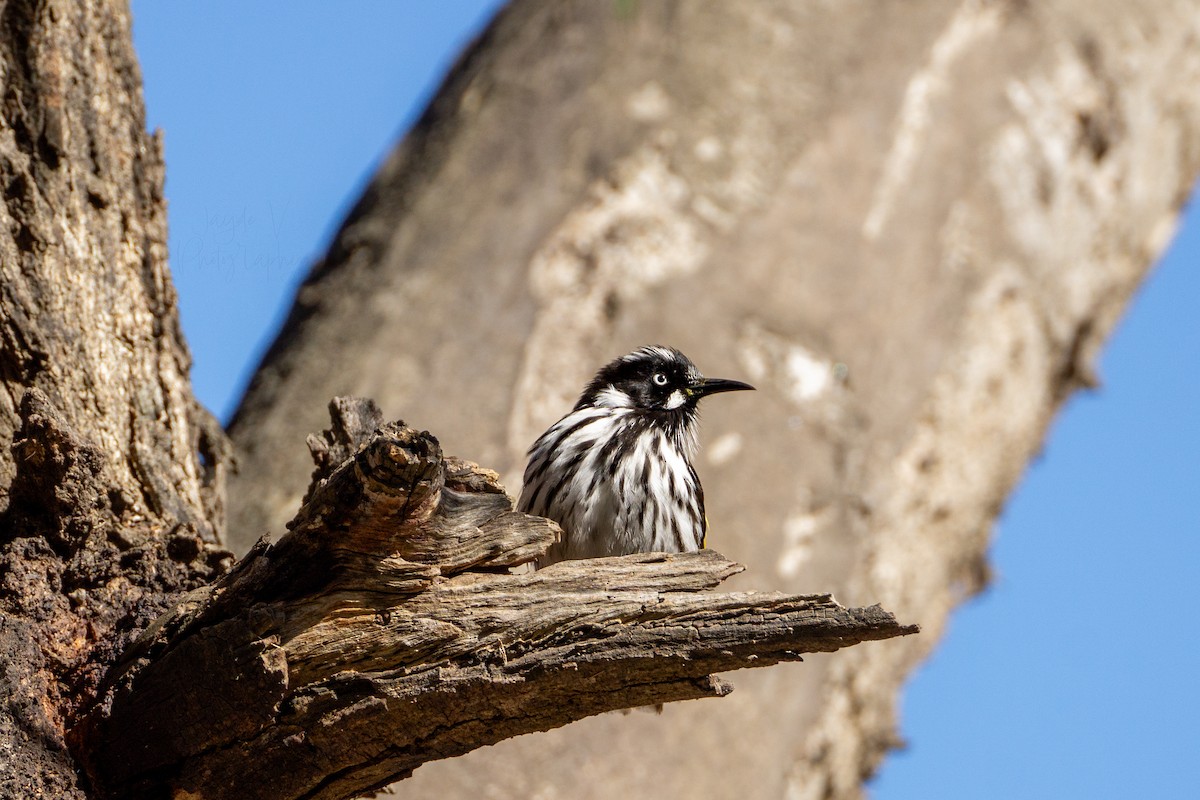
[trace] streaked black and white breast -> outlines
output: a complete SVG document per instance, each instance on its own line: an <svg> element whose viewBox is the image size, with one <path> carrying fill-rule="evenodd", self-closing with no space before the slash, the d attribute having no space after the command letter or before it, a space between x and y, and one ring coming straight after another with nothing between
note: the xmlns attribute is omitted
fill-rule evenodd
<svg viewBox="0 0 1200 800"><path fill-rule="evenodd" d="M573 410L549 428L531 447L518 509L558 521L564 536L539 564L543 565L562 560L647 552L686 552L703 548L706 530L703 491L691 462L697 450L697 402L709 393L753 388L741 382L704 378L688 358L672 347L650 346L639 349L604 366L584 390Z"/></svg>

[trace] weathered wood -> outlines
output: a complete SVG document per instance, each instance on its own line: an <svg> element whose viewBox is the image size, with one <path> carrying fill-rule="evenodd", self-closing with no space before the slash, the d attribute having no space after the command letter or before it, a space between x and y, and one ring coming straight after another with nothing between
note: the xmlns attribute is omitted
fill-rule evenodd
<svg viewBox="0 0 1200 800"><path fill-rule="evenodd" d="M282 457L323 420L311 401L353 388L441 433L446 447L497 468L515 488L530 443L572 405L591 372L615 356L652 341L679 346L705 371L749 379L760 391L707 407L697 470L709 491L710 544L748 566L757 587L793 592L819 586L851 604L880 602L927 633L887 647L860 648L801 670L751 675L719 709L689 703L656 720L603 718L559 732L511 742L422 770L395 793L410 799L473 800L477 797L794 797L854 800L897 736L897 695L913 667L928 654L954 606L986 583L990 527L1065 396L1090 382L1096 353L1145 272L1161 251L1200 168L1200 2L1193 0L908 0L904 2L512 0L461 59L414 128L386 159L307 278L229 429L247 468L230 488L231 544L246 548L261 530L281 530L306 484L307 465Z"/></svg>
<svg viewBox="0 0 1200 800"><path fill-rule="evenodd" d="M853 644L916 632L879 608L845 609L827 595L792 596L779 593L707 593L742 568L714 552L651 554L561 563L536 572L511 573L507 568L532 562L557 539L555 523L512 511L492 472L443 456L435 437L392 422L369 435L351 430L354 424L376 424L376 415L346 416L351 403L343 398L330 405L335 429L309 441L346 444L342 464L326 462L334 447L314 446L318 468L307 500L277 545L262 542L222 580L193 594L148 630L110 674L102 701L71 737L87 766L90 783L102 797L158 798L168 791L208 798L345 798L408 775L426 761L449 757L523 733L544 730L605 711L668 701L726 695L731 688L712 673L800 659L801 653L833 651Z"/></svg>
<svg viewBox="0 0 1200 800"><path fill-rule="evenodd" d="M220 546L228 450L221 427L193 398L188 378L190 356L182 336L168 263L162 139L147 132L127 4L121 0L9 0L0 3L0 731L0 798L81 798L76 768L62 738L78 709L91 699L106 668L134 632L170 605L173 595L208 581L233 560Z"/></svg>
<svg viewBox="0 0 1200 800"><path fill-rule="evenodd" d="M816 584L895 609L937 631L955 601L982 582L986 529L1061 399L1090 376L1089 362L1139 277L1162 246L1200 162L1196 2L1067 0L1039 3L920 0L902 4L603 3L520 0L464 60L406 145L387 162L312 277L238 416L246 469L235 535L253 537L302 499L306 467L278 454L305 433L325 380L365 387L506 470L602 358L655 338L681 345L715 369L738 359L763 390L753 419L714 408L709 427L730 432L725 461L699 464L724 488L710 499L716 541L784 589ZM212 769L310 780L309 797L389 778L420 748L450 754L495 737L491 727L559 724L558 711L529 701L530 684L572 706L613 671L525 673L496 689L465 669L506 674L489 661L453 657L509 621L505 605L489 605L492 628L431 615L419 641L453 664L403 677L430 682L447 705L499 703L499 715L438 728L407 752L387 750L364 719L398 703L354 669L330 676L316 660L289 662L288 645L359 664L365 657L311 633L343 616L370 632L363 608L391 611L441 592L470 603L488 586L526 592L523 580L497 573L535 552L546 526L502 516L496 476L448 462L436 511L458 506L477 525L416 531L402 541L376 525L373 544L408 548L376 558L350 548L258 547L216 591L198 587L224 572L221 478L230 464L221 430L194 400L167 262L161 139L147 134L124 0L7 0L0 10L0 782L0 798L89 796L74 756L96 761L89 733L140 709L144 728L125 731L147 771L105 762L151 795L184 778L178 754L209 740ZM863 649L797 671L803 685L750 685L713 726L685 706L653 732L655 776L673 797L757 790L765 796L851 797L889 744L895 689L935 635ZM608 796L646 789L634 720L603 717L580 739L550 736L477 754L454 778L471 769L515 797L563 786ZM679 594L733 568L683 559L596 574L556 575L575 594L601 591L678 612ZM719 681L686 679L625 688L624 703L724 691ZM319 477L328 478L361 441L326 439ZM573 747L588 751L607 780L580 787ZM406 782L415 796L455 796L444 778ZM331 759L349 734L362 734L358 758ZM279 760L245 757L271 739ZM522 529L510 551L494 544L513 525ZM291 692L307 673L317 689ZM638 618L645 637L660 621Z"/></svg>

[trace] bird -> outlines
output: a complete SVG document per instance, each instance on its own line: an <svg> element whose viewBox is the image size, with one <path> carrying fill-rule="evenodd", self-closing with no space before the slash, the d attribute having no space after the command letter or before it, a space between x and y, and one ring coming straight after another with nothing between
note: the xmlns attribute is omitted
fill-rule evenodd
<svg viewBox="0 0 1200 800"><path fill-rule="evenodd" d="M688 357L673 347L649 344L616 359L601 368L584 389L573 409L552 425L530 447L517 510L555 520L562 529L562 536L537 563L538 569L559 561L647 552L689 552L705 548L707 527L702 486L692 463L698 447L698 404L703 398L716 393L754 389L750 384L735 380L705 378Z"/></svg>

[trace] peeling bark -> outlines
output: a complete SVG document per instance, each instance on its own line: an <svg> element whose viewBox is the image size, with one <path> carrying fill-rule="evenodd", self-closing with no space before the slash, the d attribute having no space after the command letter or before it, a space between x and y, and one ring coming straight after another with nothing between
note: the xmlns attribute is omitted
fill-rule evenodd
<svg viewBox="0 0 1200 800"><path fill-rule="evenodd" d="M345 796L476 745L620 706L725 692L714 671L904 631L881 611L846 609L807 591L819 586L858 606L879 602L934 634L751 674L728 700L618 719L610 715L422 769L401 786L414 796L553 795L853 797L893 740L893 698L908 669L927 651L953 605L985 582L988 526L1062 399L1094 380L1092 359L1136 283L1162 247L1200 164L1200 9L1195 2L917 0L905 4L516 2L465 57L414 132L381 171L304 287L235 422L245 477L232 498L233 537L243 548L304 503L290 535L252 552L235 571L221 544L227 441L193 396L166 258L161 142L147 134L126 6L116 0L9 0L0 5L0 746L0 798L241 791L241 796ZM362 439L380 416L366 406L339 406L343 431L315 440L319 479L311 489L297 444L320 423L314 398L366 393L445 434L449 448L515 474L528 441L563 410L590 371L613 355L653 339L677 344L711 372L738 369L761 386L753 419L711 409L706 480L713 541L781 594L699 593L736 569L716 554L561 565L530 576L505 573L543 547L547 525L510 512L498 477L459 461L419 475L404 470L433 462L433 441L400 429ZM379 521L399 501L408 526Z"/></svg>
<svg viewBox="0 0 1200 800"><path fill-rule="evenodd" d="M318 471L291 533L274 546L263 544L235 566L222 545L222 479L231 462L224 434L194 399L167 265L161 141L147 135L127 10L122 3L49 1L0 4L0 123L0 387L0 797L346 797L406 774L422 763L613 708L728 693L712 671L771 663L911 631L877 608L844 609L825 597L700 593L739 569L715 554L683 559L640 557L515 576L506 571L543 553L556 532L547 520L514 513L495 473L442 456L432 436L385 425L371 404L335 404L335 429L311 441Z"/></svg>
<svg viewBox="0 0 1200 800"><path fill-rule="evenodd" d="M175 299L167 267L161 141L145 133L140 76L131 45L128 11L121 3L11 0L0 4L0 425L0 752L0 797L80 797L74 762L65 747L64 731L94 695L105 669L139 628L170 605L172 594L201 585L222 571L233 559L218 545L227 444L218 424L194 402L188 381L189 356L179 331Z"/></svg>
<svg viewBox="0 0 1200 800"><path fill-rule="evenodd" d="M224 579L189 594L171 613L151 626L110 672L102 701L72 736L99 797L347 798L388 784L428 761L455 756L518 734L545 730L602 712L652 703L728 695L731 687L712 672L769 665L866 641L916 632L877 607L846 610L827 596L705 592L742 568L715 553L651 554L568 562L535 572L509 575L508 568L532 562L556 541L559 531L549 520L515 512L494 473L455 459L444 459L436 439L395 422L375 430L345 426L378 422L370 404L341 400L332 405L335 426L324 438L310 439L319 468L307 500L277 545L260 542ZM361 445L330 472L329 454L356 441Z"/></svg>
<svg viewBox="0 0 1200 800"><path fill-rule="evenodd" d="M991 523L1065 397L1094 381L1094 357L1137 283L1163 247L1200 166L1200 4L1193 2L929 0L901 3L519 2L509 6L456 67L416 128L387 160L300 291L291 316L256 375L230 430L248 470L230 492L235 548L283 525L307 478L288 448L322 422L311 397L368 393L390 412L443 431L446 447L498 468L515 488L525 448L570 405L593 369L650 341L679 346L706 372L744 376L759 386L751 415L730 404L707 409L699 471L706 486L712 545L747 565L755 584L795 593L819 587L857 605L880 602L932 635L750 676L720 708L684 704L655 719L602 718L423 769L395 790L411 797L793 796L853 798L896 737L893 705L903 678L928 651L953 607L987 582L986 550Z"/></svg>

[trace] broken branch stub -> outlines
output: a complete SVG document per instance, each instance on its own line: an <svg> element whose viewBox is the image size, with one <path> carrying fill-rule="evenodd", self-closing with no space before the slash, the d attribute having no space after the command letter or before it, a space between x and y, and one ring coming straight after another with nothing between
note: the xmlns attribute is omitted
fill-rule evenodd
<svg viewBox="0 0 1200 800"><path fill-rule="evenodd" d="M72 735L94 788L108 797L346 798L386 785L431 760L455 756L515 735L549 729L604 711L729 693L730 687L712 673L773 663L917 631L878 607L847 610L827 595L794 596L777 593L707 593L742 568L714 552L651 554L565 562L534 572L512 574L508 568L539 558L559 534L554 522L515 512L493 472L443 455L435 437L397 423L380 425L368 401L337 399L331 406L334 429L309 441L318 464L307 498L277 545L260 544L215 585L191 593L146 631L111 673L99 702Z"/></svg>

